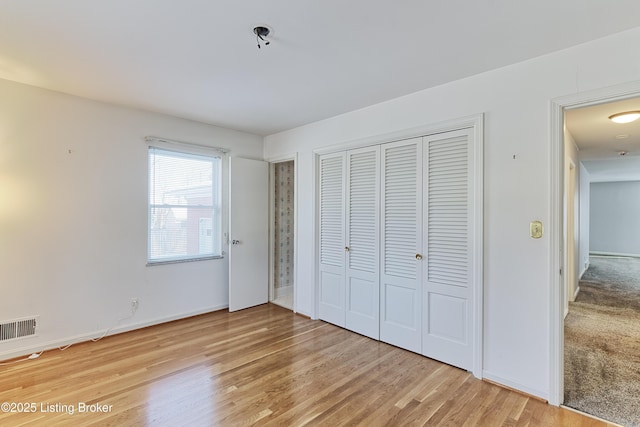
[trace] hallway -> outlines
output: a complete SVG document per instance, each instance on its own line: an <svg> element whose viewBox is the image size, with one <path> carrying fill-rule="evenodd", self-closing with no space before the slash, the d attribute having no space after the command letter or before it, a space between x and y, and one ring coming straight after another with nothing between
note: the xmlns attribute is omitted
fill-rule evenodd
<svg viewBox="0 0 640 427"><path fill-rule="evenodd" d="M640 426L640 329L640 259L620 257L597 257L591 256L590 266L580 282L580 291L575 302L569 303L569 313L565 320L565 405L626 426Z"/></svg>

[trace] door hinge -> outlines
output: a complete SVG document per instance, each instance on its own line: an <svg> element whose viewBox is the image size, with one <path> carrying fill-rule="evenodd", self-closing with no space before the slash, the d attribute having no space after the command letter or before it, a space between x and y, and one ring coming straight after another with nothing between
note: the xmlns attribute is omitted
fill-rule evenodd
<svg viewBox="0 0 640 427"><path fill-rule="evenodd" d="M562 274L562 268L560 268L559 273L561 276Z"/></svg>

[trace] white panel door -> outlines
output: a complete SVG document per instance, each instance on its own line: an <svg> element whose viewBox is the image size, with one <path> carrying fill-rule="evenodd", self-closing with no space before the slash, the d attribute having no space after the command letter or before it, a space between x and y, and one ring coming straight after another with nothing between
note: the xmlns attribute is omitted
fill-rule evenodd
<svg viewBox="0 0 640 427"><path fill-rule="evenodd" d="M420 260L422 247L422 138L415 138L410 140L383 144L381 158L382 182L381 215L382 229L380 289L380 340L418 353L422 351L421 340L422 293L421 282L422 269Z"/></svg>
<svg viewBox="0 0 640 427"><path fill-rule="evenodd" d="M473 284L473 214L475 209L473 195L473 138L471 130L461 130L425 137L423 146L424 182L424 212L423 221L425 259L423 269L424 288L422 353L427 356L464 369L472 370L473 354L472 336Z"/></svg>
<svg viewBox="0 0 640 427"><path fill-rule="evenodd" d="M229 311L235 311L268 302L268 202L269 186L268 162L232 157L230 161L229 222L231 244L229 248Z"/></svg>
<svg viewBox="0 0 640 427"><path fill-rule="evenodd" d="M379 169L380 147L376 146L349 151L347 155L346 216L346 284L346 328L372 338L379 339L379 208L380 180Z"/></svg>
<svg viewBox="0 0 640 427"><path fill-rule="evenodd" d="M346 152L321 156L319 160L320 183L319 208L320 237L319 290L319 318L342 327L346 326L345 299L345 193Z"/></svg>

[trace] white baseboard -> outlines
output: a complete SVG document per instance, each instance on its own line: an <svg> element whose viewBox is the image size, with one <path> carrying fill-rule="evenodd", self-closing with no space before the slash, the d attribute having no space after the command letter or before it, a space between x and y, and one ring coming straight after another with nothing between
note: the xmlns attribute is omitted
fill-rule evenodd
<svg viewBox="0 0 640 427"><path fill-rule="evenodd" d="M575 301L580 291L580 287L578 286L575 291L574 293L573 300L574 301Z"/></svg>
<svg viewBox="0 0 640 427"><path fill-rule="evenodd" d="M585 262L584 263L583 269L581 271L579 275L579 279L577 280L581 280L584 275L589 268L590 266L590 260L589 256L588 256ZM590 255L592 254L588 254Z"/></svg>
<svg viewBox="0 0 640 427"><path fill-rule="evenodd" d="M580 281L588 269L589 268L589 264L587 264L587 265L581 272L579 275L579 279Z"/></svg>
<svg viewBox="0 0 640 427"><path fill-rule="evenodd" d="M614 256L627 257L640 258L640 254L620 253L614 252L594 251L590 251L589 253L590 257L591 255L600 256Z"/></svg>
<svg viewBox="0 0 640 427"><path fill-rule="evenodd" d="M549 399L548 392L544 392L531 388L510 380L503 378L488 371L484 370L483 373L483 378L498 384L503 385L509 388L520 391L533 396L538 397L546 401L550 400Z"/></svg>
<svg viewBox="0 0 640 427"><path fill-rule="evenodd" d="M104 335L105 329L94 331L94 332L78 335L61 339L24 347L5 352L0 353L0 361L6 360L54 349L91 340ZM224 305L214 306L175 315L161 317L141 322L114 327L106 336L114 335L177 320L228 308L227 304Z"/></svg>

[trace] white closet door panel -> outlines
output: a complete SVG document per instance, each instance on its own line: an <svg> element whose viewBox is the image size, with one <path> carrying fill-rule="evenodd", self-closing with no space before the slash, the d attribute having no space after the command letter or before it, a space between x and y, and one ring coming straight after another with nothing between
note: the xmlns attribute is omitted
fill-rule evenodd
<svg viewBox="0 0 640 427"><path fill-rule="evenodd" d="M325 269L320 271L319 309L319 318L326 321L342 327L345 327L345 278L343 269L336 271L328 271Z"/></svg>
<svg viewBox="0 0 640 427"><path fill-rule="evenodd" d="M381 162L382 180L381 199L382 225L382 235L380 287L380 340L416 352L421 352L421 334L422 298L420 261L415 256L421 254L422 216L422 153L421 137L409 140L382 145Z"/></svg>
<svg viewBox="0 0 640 427"><path fill-rule="evenodd" d="M344 155L338 156L321 157L320 162L320 172L321 176L320 193L320 225L321 229L320 238L320 250L321 264L342 267L344 266L344 255L343 251L344 237Z"/></svg>
<svg viewBox="0 0 640 427"><path fill-rule="evenodd" d="M424 215L423 219L425 262L423 266L423 306L424 310L423 323L422 351L424 355L468 370L472 370L472 304L473 220L472 192L473 163L473 138L470 130L461 130L425 137L423 145L424 180Z"/></svg>
<svg viewBox="0 0 640 427"><path fill-rule="evenodd" d="M321 156L319 160L320 182L319 208L320 222L319 305L319 318L339 326L345 327L345 221L345 153L339 153Z"/></svg>
<svg viewBox="0 0 640 427"><path fill-rule="evenodd" d="M379 165L379 147L368 147L361 149L349 151L347 155L347 179L346 230L347 240L346 245L349 249L347 253L346 284L346 328L375 339L379 339L379 194L380 190Z"/></svg>

